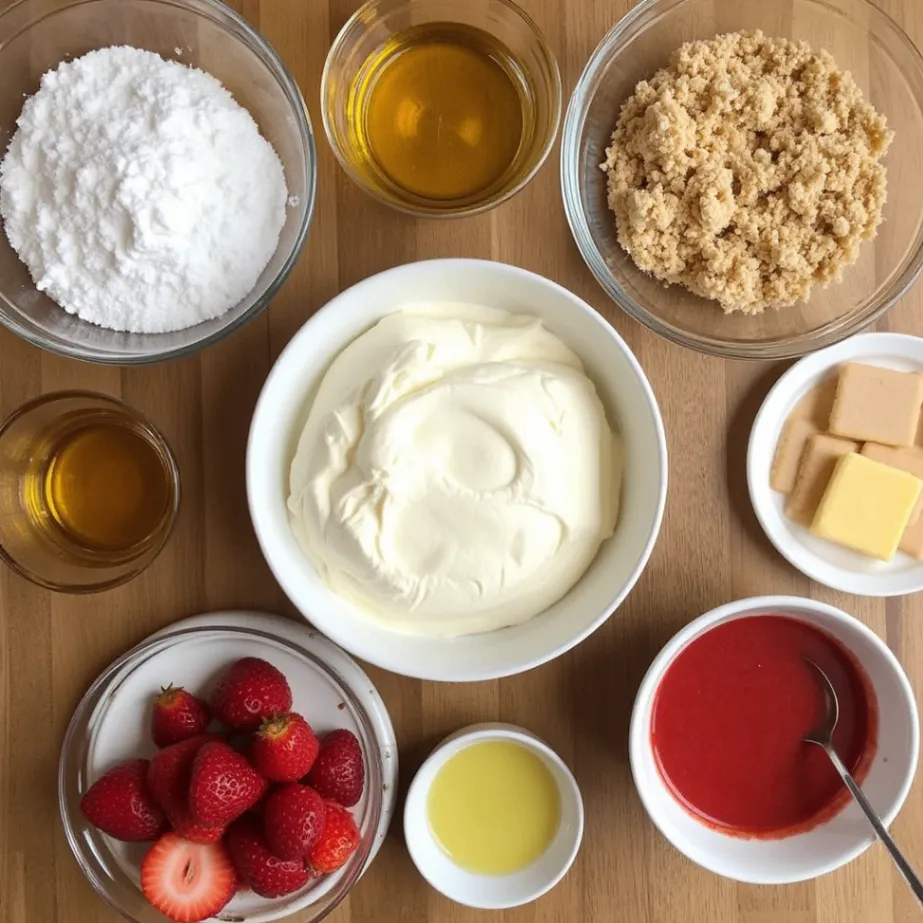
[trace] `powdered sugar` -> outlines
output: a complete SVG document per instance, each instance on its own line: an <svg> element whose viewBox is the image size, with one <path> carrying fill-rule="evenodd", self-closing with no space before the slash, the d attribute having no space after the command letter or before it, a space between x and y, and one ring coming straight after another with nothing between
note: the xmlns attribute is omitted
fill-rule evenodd
<svg viewBox="0 0 923 923"><path fill-rule="evenodd" d="M277 247L288 196L281 162L251 117L211 75L130 47L114 47L92 52L44 75L39 91L27 100L0 170L0 212L9 241L28 268L36 285L68 311L90 322L116 330L153 333L181 329L225 313L249 293Z"/></svg>

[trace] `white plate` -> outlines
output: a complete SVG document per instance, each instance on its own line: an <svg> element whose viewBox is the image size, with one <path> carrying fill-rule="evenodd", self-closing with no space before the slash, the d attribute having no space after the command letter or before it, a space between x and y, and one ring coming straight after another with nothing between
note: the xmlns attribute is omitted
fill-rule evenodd
<svg viewBox="0 0 923 923"><path fill-rule="evenodd" d="M800 360L782 376L767 396L754 422L748 447L747 472L750 497L756 514L766 534L777 549L793 566L812 579L836 590L867 596L899 596L923 590L923 564L900 551L891 562L879 561L814 536L805 528L789 520L783 513L785 495L770 488L770 474L774 453L785 421L803 395L844 362L855 361L905 371L923 372L923 339L906 335L886 333L869 333L855 336Z"/></svg>
<svg viewBox="0 0 923 923"><path fill-rule="evenodd" d="M281 669L292 687L295 708L306 715L319 735L338 727L346 727L362 738L356 715L342 700L342 693L322 672L305 669L305 662L280 642L291 642L322 662L356 698L367 713L381 754L382 811L363 873L379 851L394 813L398 778L398 753L394 732L386 707L370 679L352 658L305 624L275 616L244 612L217 612L185 619L151 636L148 641L193 628L215 628L157 653L137 665L129 661L109 685L118 686L117 695L103 695L92 716L88 753L89 776L91 780L115 763L133 756L149 756L153 751L146 722L137 717L147 715L150 701L160 687L170 682L204 694L227 665L244 656L261 656ZM310 907L333 888L340 875L336 873L322 877L295 894L270 901L249 891L237 895L222 913L222 917L254 923L265 923ZM138 886L140 861L149 845L125 843L105 837L113 857L126 876ZM366 792L353 811L361 819L366 808ZM235 635L223 629L246 629L254 634Z"/></svg>

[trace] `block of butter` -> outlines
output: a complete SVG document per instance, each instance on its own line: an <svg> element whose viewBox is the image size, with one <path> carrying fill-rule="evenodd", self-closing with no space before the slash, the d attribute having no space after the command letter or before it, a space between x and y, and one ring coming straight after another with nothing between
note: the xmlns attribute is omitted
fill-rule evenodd
<svg viewBox="0 0 923 923"><path fill-rule="evenodd" d="M923 487L923 481L907 472L850 452L839 459L822 498L811 527L814 534L879 559L890 560L894 555Z"/></svg>

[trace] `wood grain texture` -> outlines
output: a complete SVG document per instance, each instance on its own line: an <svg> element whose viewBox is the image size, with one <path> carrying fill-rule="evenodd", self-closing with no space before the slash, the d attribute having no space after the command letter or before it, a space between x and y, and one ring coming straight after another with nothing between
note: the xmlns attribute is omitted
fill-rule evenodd
<svg viewBox="0 0 923 923"><path fill-rule="evenodd" d="M848 608L888 641L918 689L923 689L923 596L887 601L858 599L819 588L785 564L764 539L747 499L744 464L747 435L757 406L785 366L735 363L706 358L661 341L617 311L594 282L570 239L559 195L557 151L525 191L505 206L478 218L445 223L414 221L375 204L340 172L319 127L319 81L329 42L357 5L356 0L240 0L235 4L280 52L303 90L317 134L320 170L315 220L300 262L269 310L231 338L196 357L156 367L119 370L95 367L44 354L0 330L0 415L43 392L80 386L120 396L154 420L174 448L182 471L185 498L176 531L162 555L146 573L123 589L88 598L51 595L0 569L0 923L114 923L121 918L90 891L70 854L58 819L56 793L57 752L73 707L96 675L131 644L181 617L210 609L251 607L295 615L263 562L248 520L244 489L244 448L251 412L270 365L298 326L335 293L371 273L417 258L460 255L504 260L542 273L570 288L606 315L635 351L651 379L664 414L671 459L671 488L663 531L649 567L619 614L569 655L523 676L470 686L424 683L370 670L392 714L401 748L403 786L439 737L471 721L502 719L526 725L549 741L571 765L582 787L587 809L586 839L573 870L556 890L530 907L491 915L455 906L428 887L412 868L396 822L380 857L331 920L341 923L468 923L481 919L526 923L902 923L919 920L919 911L879 846L843 870L815 882L784 888L745 887L713 876L685 860L652 828L634 792L627 762L627 727L634 692L647 665L661 645L696 614L733 598L767 592L804 594ZM545 32L561 64L566 94L601 36L630 5L629 0L528 0L524 4ZM917 782L893 832L917 865L923 864L923 791ZM923 335L923 301L919 287L891 312L882 328ZM917 0L878 0L919 42L923 42L923 5Z"/></svg>

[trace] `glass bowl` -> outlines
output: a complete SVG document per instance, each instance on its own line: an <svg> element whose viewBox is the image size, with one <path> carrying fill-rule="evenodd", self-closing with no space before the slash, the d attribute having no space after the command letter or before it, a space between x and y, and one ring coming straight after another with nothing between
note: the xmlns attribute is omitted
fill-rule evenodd
<svg viewBox="0 0 923 923"><path fill-rule="evenodd" d="M369 0L347 21L331 47L322 76L321 109L328 140L343 169L364 190L382 202L408 214L424 217L457 217L485 212L516 194L532 179L547 157L557 135L562 105L561 79L555 57L536 24L510 0ZM384 46L393 35L409 27L425 24L459 23L485 31L506 45L519 65L523 94L532 109L531 125L507 174L494 186L468 199L439 202L409 193L364 167L350 122L354 97L353 88L369 57Z"/></svg>
<svg viewBox="0 0 923 923"><path fill-rule="evenodd" d="M89 593L112 589L136 577L156 559L172 532L180 504L180 473L173 455L162 434L138 412L111 396L89 392L69 391L46 394L18 408L0 427L0 559L26 579L47 589L68 593ZM51 525L47 513L30 512L26 498L37 494L36 482L43 483L50 455L65 435L80 426L102 421L114 423L141 436L156 453L167 490L167 502L157 523L143 542L126 549L91 548L76 544L72 537Z"/></svg>
<svg viewBox="0 0 923 923"><path fill-rule="evenodd" d="M701 352L735 358L771 359L796 356L840 340L876 320L909 290L923 266L923 185L916 181L919 152L923 149L923 59L899 25L866 0L792 0L782 8L765 0L738 0L720 4L710 0L644 0L611 29L593 53L571 97L564 123L561 160L561 181L566 214L580 253L605 291L626 313L666 338ZM622 104L641 80L667 64L670 54L684 41L707 39L721 33L758 29L768 35L806 41L816 50L827 48L841 68L851 71L868 101L886 117L896 136L885 159L890 191L876 239L862 243L858 261L846 269L842 281L825 288L815 286L808 302L758 315L726 314L718 307L676 285L668 287L638 269L617 241L615 220L606 203L606 175L600 168Z"/></svg>
<svg viewBox="0 0 923 923"><path fill-rule="evenodd" d="M81 869L96 892L121 914L136 923L165 923L166 918L148 904L139 887L139 864L150 844L122 843L109 838L87 823L80 810L80 799L95 779L118 761L132 757L149 758L157 751L149 737L149 708L153 697L166 682L175 682L206 696L224 668L241 656L262 656L283 671L292 686L295 710L301 711L320 734L336 727L349 727L359 739L365 762L367 786L354 812L361 836L358 849L339 872L316 879L303 890L279 899L263 899L249 891L237 895L219 916L240 923L264 923L281 920L315 923L333 910L358 879L381 844L393 804L385 811L385 798L394 800L397 760L390 720L372 683L352 660L306 626L276 617L245 613L230 613L196 617L144 641L111 664L90 687L75 710L64 739L59 764L58 797L66 838Z"/></svg>
<svg viewBox="0 0 923 923"><path fill-rule="evenodd" d="M264 39L233 10L218 0L18 0L0 14L0 159L5 153L26 96L37 91L41 76L63 61L109 45L131 45L206 71L216 77L251 114L282 160L290 201L278 248L249 295L222 316L176 332L157 334L130 334L101 328L69 314L35 288L27 270L0 229L0 323L33 344L67 356L107 364L142 364L191 353L228 335L265 308L291 270L304 243L315 203L316 155L310 121L301 93L282 61Z"/></svg>

